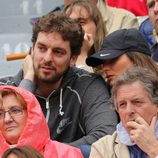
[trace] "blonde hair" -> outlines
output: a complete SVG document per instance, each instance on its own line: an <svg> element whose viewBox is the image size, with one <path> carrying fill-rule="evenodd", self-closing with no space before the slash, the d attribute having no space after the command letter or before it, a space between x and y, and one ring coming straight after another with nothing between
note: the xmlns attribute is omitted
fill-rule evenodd
<svg viewBox="0 0 158 158"><path fill-rule="evenodd" d="M97 53L100 49L103 42L104 38L107 34L107 31L105 29L103 19L99 10L97 7L95 2L91 0L75 0L66 6L65 7L64 12L65 12L69 15L70 15L74 6L78 6L83 8L87 10L86 11L89 13L89 17L93 22L94 20L94 22L96 26L96 36L94 42L94 46L95 50ZM88 54L88 56L90 55L92 54ZM95 52L91 52L94 53L95 53Z"/></svg>
<svg viewBox="0 0 158 158"><path fill-rule="evenodd" d="M150 70L152 70L158 77L158 66L153 59L149 56L139 52L128 52L126 53L129 59L133 62L135 66L137 66L149 69Z"/></svg>

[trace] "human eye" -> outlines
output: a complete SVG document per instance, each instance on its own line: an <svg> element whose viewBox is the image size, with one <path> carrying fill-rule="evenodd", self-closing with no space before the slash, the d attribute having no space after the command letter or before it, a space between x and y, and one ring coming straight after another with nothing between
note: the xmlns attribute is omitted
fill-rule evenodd
<svg viewBox="0 0 158 158"><path fill-rule="evenodd" d="M10 113L13 114L18 114L22 112L22 107L13 107L10 109Z"/></svg>
<svg viewBox="0 0 158 158"><path fill-rule="evenodd" d="M39 46L38 49L42 52L44 52L45 48L41 46Z"/></svg>
<svg viewBox="0 0 158 158"><path fill-rule="evenodd" d="M47 51L46 50L46 47L42 45L38 45L38 47L37 45L38 51L43 52Z"/></svg>
<svg viewBox="0 0 158 158"><path fill-rule="evenodd" d="M61 49L54 49L53 51L53 55L54 53L55 55L60 57L61 56L65 55L65 51Z"/></svg>
<svg viewBox="0 0 158 158"><path fill-rule="evenodd" d="M82 26L86 24L86 19L81 18L79 19L78 20L78 21Z"/></svg>
<svg viewBox="0 0 158 158"><path fill-rule="evenodd" d="M144 102L141 100L136 100L138 99L132 101L132 102L135 106L139 107L143 105Z"/></svg>
<svg viewBox="0 0 158 158"><path fill-rule="evenodd" d="M85 23L85 20L81 20L78 22L82 25L86 24Z"/></svg>
<svg viewBox="0 0 158 158"><path fill-rule="evenodd" d="M155 5L155 1L151 1L148 5L149 9L153 9Z"/></svg>
<svg viewBox="0 0 158 158"><path fill-rule="evenodd" d="M117 107L118 105L118 109L125 109L126 105L126 103L125 102L122 102L118 103Z"/></svg>
<svg viewBox="0 0 158 158"><path fill-rule="evenodd" d="M4 116L5 112L2 110L0 110L0 119L5 117Z"/></svg>

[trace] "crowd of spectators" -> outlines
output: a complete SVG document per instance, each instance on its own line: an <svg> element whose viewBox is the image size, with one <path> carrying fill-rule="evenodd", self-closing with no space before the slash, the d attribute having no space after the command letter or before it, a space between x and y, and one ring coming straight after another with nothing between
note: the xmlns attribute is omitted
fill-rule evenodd
<svg viewBox="0 0 158 158"><path fill-rule="evenodd" d="M157 148L158 142L157 138L158 90L158 36L158 25L157 21L158 11L158 0L139 0L135 1L127 0L64 0L64 4L53 9L45 15L31 19L32 29L32 45L27 56L23 60L23 64L20 70L16 75L0 78L0 157L5 158L9 158L13 156L16 158L28 158L31 154L33 158L95 158L120 158L124 157L135 158L158 158L158 153Z"/></svg>

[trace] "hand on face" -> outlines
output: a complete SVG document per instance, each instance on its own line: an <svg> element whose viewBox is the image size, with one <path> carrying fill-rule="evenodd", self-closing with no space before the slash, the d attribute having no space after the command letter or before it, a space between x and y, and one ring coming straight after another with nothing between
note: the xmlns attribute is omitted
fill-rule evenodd
<svg viewBox="0 0 158 158"><path fill-rule="evenodd" d="M86 33L85 31L84 39L83 48L85 52L89 52L91 48L94 43L94 40L92 34Z"/></svg>
<svg viewBox="0 0 158 158"><path fill-rule="evenodd" d="M29 80L34 81L34 70L32 56L33 51L31 48L31 55L27 55L24 60L23 63L23 67L24 79L28 79Z"/></svg>
<svg viewBox="0 0 158 158"><path fill-rule="evenodd" d="M142 150L150 156L153 156L151 151L153 151L155 149L158 156L158 149L157 151L158 142L155 133L155 127L157 119L157 116L153 116L153 117L150 124L147 123L143 118L139 116L139 117L136 118L135 121L130 121L127 123L127 127L131 129L129 135L130 133L130 137L131 141L138 145ZM153 155L156 156L156 155L157 154Z"/></svg>

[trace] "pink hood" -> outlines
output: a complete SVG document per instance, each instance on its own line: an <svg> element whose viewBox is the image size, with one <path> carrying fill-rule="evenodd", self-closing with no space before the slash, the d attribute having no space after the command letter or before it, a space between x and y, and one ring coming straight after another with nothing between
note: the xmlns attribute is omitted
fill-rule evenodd
<svg viewBox="0 0 158 158"><path fill-rule="evenodd" d="M17 146L24 145L29 145L34 147L43 153L43 149L46 144L50 141L49 130L42 111L39 104L37 100L33 94L23 89L18 87L6 86L0 86L0 90L2 90L5 88L13 89L17 92L23 97L27 104L27 108L28 116L26 125L18 141ZM0 156L6 149L10 148L10 146L5 140L1 133L0 134Z"/></svg>
<svg viewBox="0 0 158 158"><path fill-rule="evenodd" d="M50 140L50 136L48 126L47 124L39 103L38 102L35 96L31 93L30 92L18 87L8 86L0 86L0 90L2 90L6 88L12 89L19 93L24 99L27 104L27 108L28 116L26 125L16 145L17 146L27 145L32 146L42 153L43 155L44 153L45 158L51 158L53 155L53 158L82 158L82 156L79 150L75 148L65 144ZM0 132L0 158L6 149L7 150L10 146L5 140L2 134Z"/></svg>

